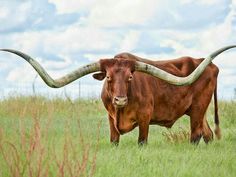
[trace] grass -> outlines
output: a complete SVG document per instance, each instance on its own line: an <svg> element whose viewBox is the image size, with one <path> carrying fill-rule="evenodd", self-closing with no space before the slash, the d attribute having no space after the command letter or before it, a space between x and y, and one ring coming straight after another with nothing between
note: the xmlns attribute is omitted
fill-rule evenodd
<svg viewBox="0 0 236 177"><path fill-rule="evenodd" d="M207 146L202 140L198 146L191 145L188 140L189 132L189 121L188 117L184 117L178 120L172 129L168 130L159 126L150 126L148 145L140 149L137 144L138 130L136 129L129 133L122 136L119 147L114 147L109 144L109 127L106 112L100 100L82 100L72 101L68 98L67 100L56 98L50 100L40 96L34 97L20 97L13 97L0 101L0 176L6 177L11 176L50 176L79 176L114 177L127 176L131 177L152 176L191 176L196 177L201 176L236 176L236 102L231 101L227 102L220 102L219 108L222 137L221 141L215 140ZM212 129L214 128L213 115L213 108L210 107L207 116Z"/></svg>

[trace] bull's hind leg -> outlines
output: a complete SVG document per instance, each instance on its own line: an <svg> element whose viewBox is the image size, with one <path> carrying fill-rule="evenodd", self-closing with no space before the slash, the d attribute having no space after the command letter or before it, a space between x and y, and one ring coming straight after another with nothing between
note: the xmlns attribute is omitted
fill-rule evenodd
<svg viewBox="0 0 236 177"><path fill-rule="evenodd" d="M215 80L212 80L212 83L207 80L203 80L202 82L198 81L200 82L197 88L198 91L195 94L193 98L193 102L189 110L189 114L191 119L191 137L190 141L193 143L198 144L202 136L203 136L205 143L209 142L212 138L212 132L209 127L209 126L205 117L205 114L211 100L215 87Z"/></svg>
<svg viewBox="0 0 236 177"><path fill-rule="evenodd" d="M192 110L190 114L191 132L191 136L190 141L191 143L198 144L201 138L202 136L204 140L207 143L213 139L213 134L209 126L205 116L206 108L208 106L198 105L194 105L196 106L192 106Z"/></svg>
<svg viewBox="0 0 236 177"><path fill-rule="evenodd" d="M206 109L202 109L205 108L201 105L197 105L192 105L190 115L191 133L190 142L194 144L198 144L202 136L208 136L209 132L206 126L207 125L208 125L205 119L205 115Z"/></svg>
<svg viewBox="0 0 236 177"><path fill-rule="evenodd" d="M213 133L207 121L206 117L204 117L203 124L203 138L205 142L206 143L207 143L213 140Z"/></svg>
<svg viewBox="0 0 236 177"><path fill-rule="evenodd" d="M191 140L190 138L191 143L198 144L201 138L202 136L203 138L205 143L209 143L208 142L213 140L213 133L211 129L210 128L205 116L200 114L195 114L191 116Z"/></svg>
<svg viewBox="0 0 236 177"><path fill-rule="evenodd" d="M196 114L196 116L194 115L190 117L191 127L191 133L190 142L194 144L198 144L203 134L203 118L199 119L199 118Z"/></svg>

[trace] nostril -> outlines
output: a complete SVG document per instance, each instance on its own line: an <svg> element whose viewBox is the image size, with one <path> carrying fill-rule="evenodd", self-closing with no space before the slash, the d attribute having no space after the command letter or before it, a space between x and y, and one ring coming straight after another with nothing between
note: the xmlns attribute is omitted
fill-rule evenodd
<svg viewBox="0 0 236 177"><path fill-rule="evenodd" d="M119 98L117 97L114 98L115 101L119 101Z"/></svg>

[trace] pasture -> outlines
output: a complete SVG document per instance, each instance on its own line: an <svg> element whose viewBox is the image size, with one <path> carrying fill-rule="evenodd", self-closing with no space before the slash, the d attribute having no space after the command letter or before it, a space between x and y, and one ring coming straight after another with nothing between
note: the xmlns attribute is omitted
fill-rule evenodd
<svg viewBox="0 0 236 177"><path fill-rule="evenodd" d="M192 145L188 142L189 121L188 117L181 118L174 125L171 130L158 126L151 126L149 132L149 140L147 146L140 148L137 144L138 133L137 128L131 132L122 136L118 147L111 146L109 142L109 127L106 112L100 100L81 100L71 101L70 99L64 100L59 98L49 99L39 96L34 97L16 96L0 100L0 176L6 177L11 176L29 176L36 177L47 176L66 177L75 176L118 177L125 176L129 177L154 176L178 176L197 177L220 176L224 177L231 176L236 176L236 102L232 101L220 101L219 105L220 125L222 133L222 140L215 140L207 146L202 139L198 146ZM212 129L214 129L213 116L213 108L210 107L207 114L208 120Z"/></svg>

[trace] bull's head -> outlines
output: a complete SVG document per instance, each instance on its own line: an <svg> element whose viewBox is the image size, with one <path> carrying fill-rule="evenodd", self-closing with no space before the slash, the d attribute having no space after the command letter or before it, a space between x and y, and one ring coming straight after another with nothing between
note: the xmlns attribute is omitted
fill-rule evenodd
<svg viewBox="0 0 236 177"><path fill-rule="evenodd" d="M135 70L135 61L128 60L110 59L106 59L104 60L100 60L101 72L99 73L94 74L93 77L98 80L104 80L102 79L106 78L107 93L111 97L113 105L118 108L124 107L128 102L128 89L130 88L130 84L133 77L133 73Z"/></svg>
<svg viewBox="0 0 236 177"><path fill-rule="evenodd" d="M40 64L29 56L21 52L15 50L7 49L0 49L2 51L6 51L17 55L23 58L32 65L47 85L54 88L59 88L64 86L70 83L79 78L88 74L100 71L101 73L94 75L94 78L101 80L107 76L108 85L110 81L111 90L110 91L111 95L114 99L113 101L116 106L124 106L127 102L127 91L130 80L132 80L132 73L135 71L143 72L166 81L167 82L174 85L189 85L195 81L201 74L207 66L216 56L225 51L231 48L236 47L236 45L232 45L220 49L211 54L207 57L201 63L189 76L185 77L178 77L164 71L154 66L148 64L139 60L136 61L132 60L122 61L111 59L101 60L97 62L81 67L70 73L60 78L55 80L50 77L48 73L44 70Z"/></svg>

